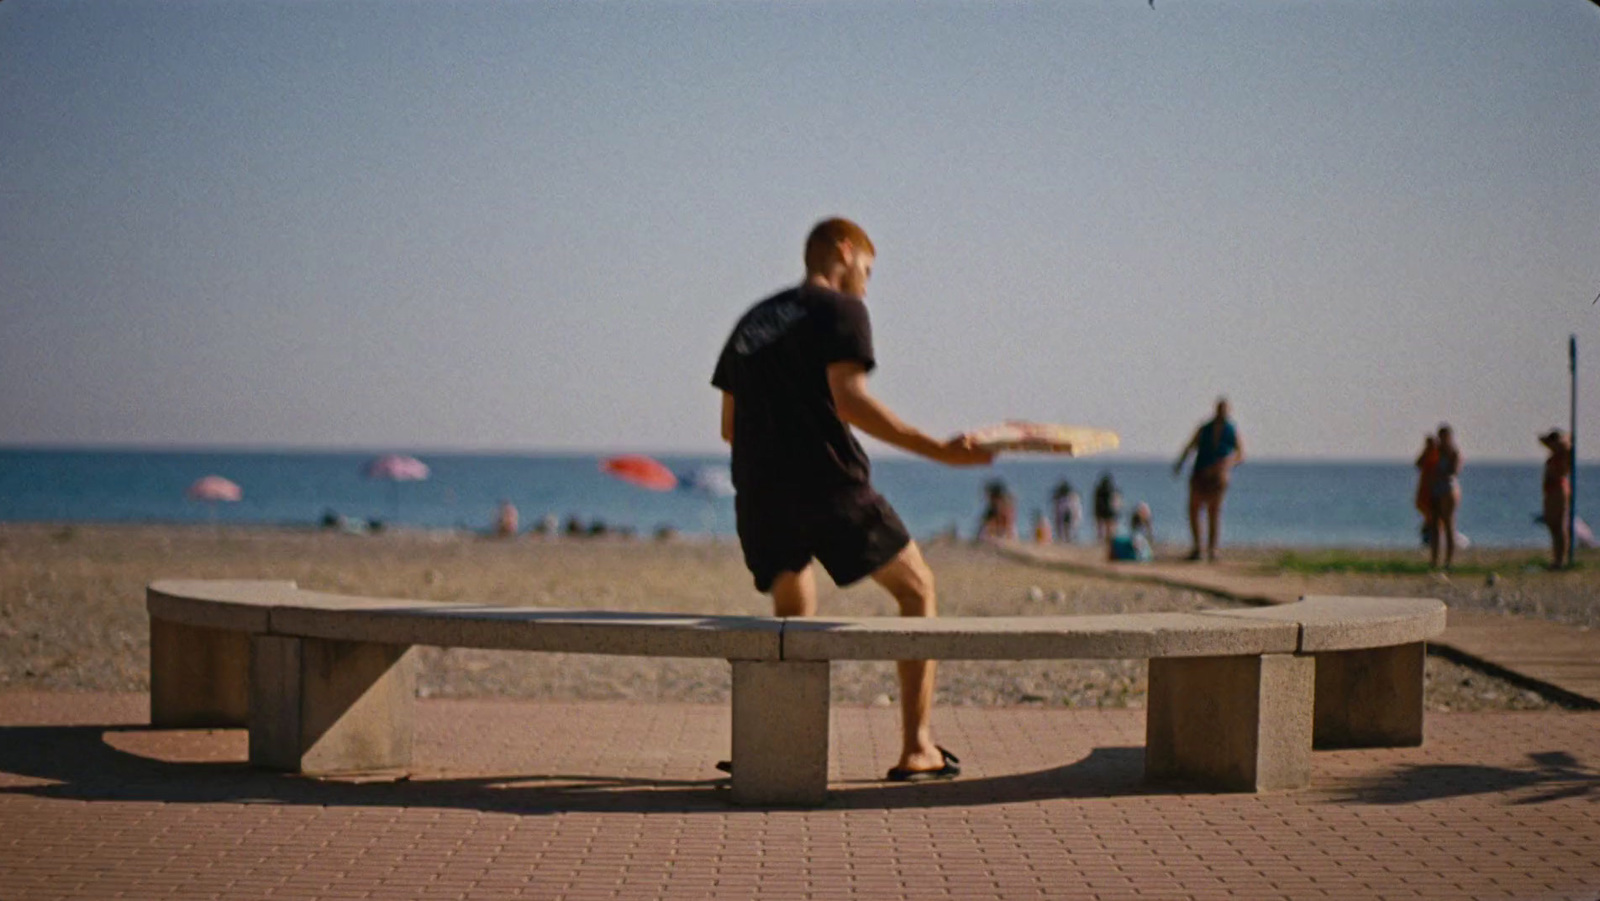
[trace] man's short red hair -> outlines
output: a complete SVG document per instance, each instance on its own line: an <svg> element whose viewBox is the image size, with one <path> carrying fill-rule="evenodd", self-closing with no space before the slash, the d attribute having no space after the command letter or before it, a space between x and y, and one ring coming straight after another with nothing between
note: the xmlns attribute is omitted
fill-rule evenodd
<svg viewBox="0 0 1600 901"><path fill-rule="evenodd" d="M806 242L804 257L807 272L817 272L825 270L836 259L838 243L848 243L858 251L863 251L876 255L874 245L865 231L854 222L843 218L836 217L821 221L811 231Z"/></svg>

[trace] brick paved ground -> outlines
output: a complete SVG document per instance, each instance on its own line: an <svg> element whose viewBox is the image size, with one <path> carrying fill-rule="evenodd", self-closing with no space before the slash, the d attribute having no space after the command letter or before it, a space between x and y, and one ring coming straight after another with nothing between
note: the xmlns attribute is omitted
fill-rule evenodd
<svg viewBox="0 0 1600 901"><path fill-rule="evenodd" d="M1313 790L1268 796L1184 793L1141 786L1142 712L982 708L940 710L941 739L965 757L968 776L954 783L891 787L874 780L894 759L897 714L884 708L835 711L833 803L820 811L746 810L726 807L710 766L728 747L725 707L439 700L420 704L418 771L403 782L316 781L254 772L243 766L243 731L149 732L140 695L0 694L0 899L91 898L746 898L1304 898L1600 898L1600 713L1432 714L1424 749L1317 753Z"/></svg>

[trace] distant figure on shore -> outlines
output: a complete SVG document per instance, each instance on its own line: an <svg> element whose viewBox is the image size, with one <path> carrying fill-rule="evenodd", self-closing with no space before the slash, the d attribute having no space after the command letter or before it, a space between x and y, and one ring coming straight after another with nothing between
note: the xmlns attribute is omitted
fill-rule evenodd
<svg viewBox="0 0 1600 901"><path fill-rule="evenodd" d="M1432 540L1432 527L1434 506L1433 499L1433 484L1439 461L1438 441L1433 434L1425 437L1425 446L1414 463L1419 473L1414 502L1415 507L1422 517L1421 536L1424 544L1431 546Z"/></svg>
<svg viewBox="0 0 1600 901"><path fill-rule="evenodd" d="M1035 508L1033 512L1033 537L1036 544L1049 544L1052 539L1052 530L1049 520L1041 509Z"/></svg>
<svg viewBox="0 0 1600 901"><path fill-rule="evenodd" d="M1109 561L1146 562L1153 559L1153 527L1150 509L1147 504L1140 503L1130 516L1129 527L1126 532L1116 531L1108 542L1108 557Z"/></svg>
<svg viewBox="0 0 1600 901"><path fill-rule="evenodd" d="M1147 503L1141 502L1135 508L1130 518L1130 531L1135 534L1143 534L1152 548L1155 541L1153 526L1153 515L1151 509Z"/></svg>
<svg viewBox="0 0 1600 901"><path fill-rule="evenodd" d="M365 534L367 530L367 522L357 519L352 519L341 514L331 508L326 508L320 520L321 527L326 530L332 530L347 534Z"/></svg>
<svg viewBox="0 0 1600 901"><path fill-rule="evenodd" d="M1056 539L1063 543L1075 543L1077 530L1083 514L1081 498L1068 482L1063 480L1056 487L1052 495L1052 505Z"/></svg>
<svg viewBox="0 0 1600 901"><path fill-rule="evenodd" d="M495 523L495 534L499 537L511 537L517 534L519 526L519 514L517 508L508 500L500 500Z"/></svg>
<svg viewBox="0 0 1600 901"><path fill-rule="evenodd" d="M1456 513L1461 500L1461 491L1458 479L1462 464L1462 456L1453 436L1453 431L1448 424L1442 424L1436 432L1439 458L1431 480L1430 566L1437 569L1440 564L1440 551L1443 546L1444 569L1450 569L1457 542L1455 522Z"/></svg>
<svg viewBox="0 0 1600 901"><path fill-rule="evenodd" d="M1214 562L1220 535L1220 515L1232 468L1242 462L1245 454L1235 426L1229 417L1229 403L1224 397L1217 401L1214 418L1200 425L1174 465L1174 475L1180 473L1190 453L1196 455L1189 483L1188 515L1193 544L1188 560L1200 561L1202 552L1200 520L1201 510L1206 511L1207 527L1205 558Z"/></svg>
<svg viewBox="0 0 1600 901"><path fill-rule="evenodd" d="M978 540L1012 539L1017 537L1016 508L1014 499L1003 481L996 479L985 484L986 502L978 527L976 536Z"/></svg>
<svg viewBox="0 0 1600 901"><path fill-rule="evenodd" d="M1116 531L1116 522L1121 506L1121 496L1110 473L1105 471L1096 484L1093 495L1093 508L1096 524L1096 540L1100 542L1109 541Z"/></svg>
<svg viewBox="0 0 1600 901"><path fill-rule="evenodd" d="M1566 433L1560 429L1553 429L1538 438L1550 453L1544 465L1542 484L1543 506L1543 520L1551 535L1552 549L1552 568L1560 568L1571 564L1573 544L1569 529L1569 517L1571 502L1571 444Z"/></svg>

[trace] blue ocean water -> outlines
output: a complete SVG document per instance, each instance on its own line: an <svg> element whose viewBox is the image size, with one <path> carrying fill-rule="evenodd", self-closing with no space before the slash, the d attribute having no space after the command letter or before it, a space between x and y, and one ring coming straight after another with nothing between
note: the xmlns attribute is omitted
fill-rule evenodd
<svg viewBox="0 0 1600 901"><path fill-rule="evenodd" d="M488 530L501 498L517 505L525 528L546 515L650 532L665 525L686 533L733 534L733 500L690 491L655 493L630 486L599 471L599 456L422 454L432 473L427 481L397 484L368 480L362 471L372 454L309 452L172 452L0 449L0 522L132 522L314 526L326 511L408 527ZM1224 541L1231 544L1409 548L1418 545L1417 517L1410 505L1416 476L1409 463L1250 462L1236 470L1225 511ZM982 486L989 478L1003 478L1016 496L1024 527L1035 509L1047 509L1050 490L1064 478L1086 496L1102 471L1113 474L1129 508L1141 500L1152 506L1159 541L1187 542L1184 482L1172 477L1168 464L1155 461L1010 459L986 469L951 469L919 460L894 458L874 461L874 481L919 538L953 527L970 537L982 507ZM1464 498L1458 521L1460 530L1481 546L1541 546L1547 535L1533 520L1541 499L1538 464L1468 464L1461 476ZM223 475L243 487L241 502L210 505L186 499L185 491L197 478L212 474ZM1580 515L1592 523L1600 512L1600 466L1579 467ZM725 456L662 456L661 461L682 475L699 469L726 472Z"/></svg>

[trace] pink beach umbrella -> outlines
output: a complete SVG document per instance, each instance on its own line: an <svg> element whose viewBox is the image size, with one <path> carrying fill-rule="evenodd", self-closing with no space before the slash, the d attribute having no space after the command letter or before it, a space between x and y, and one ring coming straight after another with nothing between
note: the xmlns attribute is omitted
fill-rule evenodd
<svg viewBox="0 0 1600 901"><path fill-rule="evenodd" d="M387 454L375 458L366 465L365 474L368 478L389 481L391 485L391 502L395 519L399 517L399 496L398 483L405 481L419 481L426 480L430 473L429 467L421 461L413 457L397 454Z"/></svg>
<svg viewBox="0 0 1600 901"><path fill-rule="evenodd" d="M230 480L218 475L208 475L197 480L187 489L186 494L190 499L206 503L209 509L211 519L214 524L216 517L216 504L222 502L239 502L242 498L242 488Z"/></svg>
<svg viewBox="0 0 1600 901"><path fill-rule="evenodd" d="M221 476L209 475L195 481L187 490L187 495L190 499L208 502L239 502L242 498L242 489L235 483Z"/></svg>
<svg viewBox="0 0 1600 901"><path fill-rule="evenodd" d="M367 464L365 473L368 478L381 479L395 482L424 480L428 478L430 471L428 466L414 457L396 454L388 454L377 457Z"/></svg>

